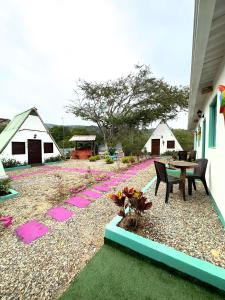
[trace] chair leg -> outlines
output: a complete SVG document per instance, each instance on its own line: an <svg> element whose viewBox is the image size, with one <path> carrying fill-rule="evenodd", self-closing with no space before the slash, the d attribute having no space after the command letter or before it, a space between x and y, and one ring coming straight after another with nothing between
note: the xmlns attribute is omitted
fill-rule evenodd
<svg viewBox="0 0 225 300"><path fill-rule="evenodd" d="M195 179L193 179L192 183L193 181L193 186L196 192L196 186Z"/></svg>
<svg viewBox="0 0 225 300"><path fill-rule="evenodd" d="M188 179L188 193L191 197L192 193L192 181L189 177Z"/></svg>
<svg viewBox="0 0 225 300"><path fill-rule="evenodd" d="M157 179L155 190L155 195L156 197L157 193L159 187L160 181L158 180Z"/></svg>
<svg viewBox="0 0 225 300"><path fill-rule="evenodd" d="M166 188L166 194L165 203L168 203L169 195L171 189L171 185L167 183Z"/></svg>
<svg viewBox="0 0 225 300"><path fill-rule="evenodd" d="M172 184L170 189L170 193L173 193L173 184Z"/></svg>
<svg viewBox="0 0 225 300"><path fill-rule="evenodd" d="M203 184L207 195L209 195L207 184L205 179L201 179L201 180Z"/></svg>
<svg viewBox="0 0 225 300"><path fill-rule="evenodd" d="M183 185L183 191L182 189L183 195L183 200L185 201L186 200L185 189L185 181Z"/></svg>

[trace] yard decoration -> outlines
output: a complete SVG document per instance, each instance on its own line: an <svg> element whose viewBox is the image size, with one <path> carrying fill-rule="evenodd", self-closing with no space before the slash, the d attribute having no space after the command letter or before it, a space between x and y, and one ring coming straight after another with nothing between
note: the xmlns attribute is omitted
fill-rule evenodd
<svg viewBox="0 0 225 300"><path fill-rule="evenodd" d="M218 88L221 93L220 96L220 113L222 113L224 117L224 123L225 121L225 86L223 85L219 85Z"/></svg>
<svg viewBox="0 0 225 300"><path fill-rule="evenodd" d="M136 189L132 188L125 187L124 189L116 194L114 194L110 195L110 197L117 206L121 207L120 211L119 211L118 215L121 216L127 220L126 225L128 227L137 228L140 223L140 219L144 211L151 208L153 203L146 200L148 199L144 196L143 192L135 190ZM127 216L125 211L128 207L128 211Z"/></svg>

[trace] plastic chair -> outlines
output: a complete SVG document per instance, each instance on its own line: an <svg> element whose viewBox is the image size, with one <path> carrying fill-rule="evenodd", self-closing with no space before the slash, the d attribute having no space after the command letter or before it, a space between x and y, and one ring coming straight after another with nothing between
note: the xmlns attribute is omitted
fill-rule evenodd
<svg viewBox="0 0 225 300"><path fill-rule="evenodd" d="M180 151L179 150L178 155L179 160L182 160L187 161L187 151Z"/></svg>
<svg viewBox="0 0 225 300"><path fill-rule="evenodd" d="M161 181L166 183L166 192L165 203L168 203L169 195L170 191L172 194L173 190L173 185L175 184L179 184L180 182L181 181L177 178L172 176L168 176L166 171L166 167L165 164L157 161L154 161L157 177L156 185L155 190L155 197L157 194L158 189Z"/></svg>
<svg viewBox="0 0 225 300"><path fill-rule="evenodd" d="M193 150L191 151L190 151L188 159L189 162L197 160L196 159L196 157L197 151Z"/></svg>
<svg viewBox="0 0 225 300"><path fill-rule="evenodd" d="M203 184L207 195L209 195L209 193L205 177L206 170L207 168L208 160L206 159L199 159L195 161L198 165L198 166L194 168L194 170L193 174L191 174L187 175L188 183L188 191L189 195L192 195L192 184L194 188L196 190L195 178L201 180Z"/></svg>

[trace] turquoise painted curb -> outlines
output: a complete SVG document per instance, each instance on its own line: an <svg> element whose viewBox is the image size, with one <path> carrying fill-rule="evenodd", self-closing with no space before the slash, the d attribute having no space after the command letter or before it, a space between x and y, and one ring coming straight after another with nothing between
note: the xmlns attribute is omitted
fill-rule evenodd
<svg viewBox="0 0 225 300"><path fill-rule="evenodd" d="M19 194L18 192L12 189L9 189L9 190L11 194L3 196L0 197L0 202L2 202L6 200L8 200L15 197Z"/></svg>
<svg viewBox="0 0 225 300"><path fill-rule="evenodd" d="M142 237L116 226L118 219L112 222L106 226L105 233L105 238L110 240L137 252L147 257L167 265L200 280L218 288L225 291L225 269L216 266L210 263L190 256L165 245Z"/></svg>
<svg viewBox="0 0 225 300"><path fill-rule="evenodd" d="M216 202L213 197L210 191L209 192L209 193L212 205L217 214L219 219L222 224L222 225L224 228L225 230L225 220L223 216L220 211L220 210L217 205Z"/></svg>
<svg viewBox="0 0 225 300"><path fill-rule="evenodd" d="M155 176L149 181L150 182L146 184L146 185L142 190L143 193L147 192L147 191L152 185L156 180L157 178L157 176Z"/></svg>
<svg viewBox="0 0 225 300"><path fill-rule="evenodd" d="M44 165L48 165L61 163L65 161L63 160L59 161L53 162L48 162L44 163Z"/></svg>
<svg viewBox="0 0 225 300"><path fill-rule="evenodd" d="M5 168L6 173L8 171L12 171L17 170L30 168L33 166L30 165L27 165L23 166L19 166L7 168Z"/></svg>
<svg viewBox="0 0 225 300"><path fill-rule="evenodd" d="M190 256L173 248L145 238L133 233L126 230L117 226L120 221L123 218L117 215L105 228L105 238L128 248L151 259L152 259L176 269L182 272L200 280L218 288L225 291L225 269L214 265L211 263ZM156 175L141 191L146 192L152 185L156 179Z"/></svg>

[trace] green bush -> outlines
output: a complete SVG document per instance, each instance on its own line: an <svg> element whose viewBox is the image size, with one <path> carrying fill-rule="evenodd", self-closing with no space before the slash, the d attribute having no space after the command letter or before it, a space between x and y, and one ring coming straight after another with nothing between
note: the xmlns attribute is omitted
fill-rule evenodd
<svg viewBox="0 0 225 300"><path fill-rule="evenodd" d="M0 181L0 196L3 196L9 194L9 190L11 187L11 179L9 178L1 180Z"/></svg>
<svg viewBox="0 0 225 300"><path fill-rule="evenodd" d="M94 155L96 156L91 156L89 157L89 161L92 162L99 160L100 160L100 156L98 155Z"/></svg>
<svg viewBox="0 0 225 300"><path fill-rule="evenodd" d="M114 162L112 158L108 156L108 158L107 156L105 160L106 164L110 164L114 163Z"/></svg>
<svg viewBox="0 0 225 300"><path fill-rule="evenodd" d="M169 151L167 151L160 155L165 156L173 156L178 154L173 150L174 151L167 150Z"/></svg>
<svg viewBox="0 0 225 300"><path fill-rule="evenodd" d="M122 163L134 163L135 161L134 157L132 156L126 156L122 158Z"/></svg>
<svg viewBox="0 0 225 300"><path fill-rule="evenodd" d="M50 162L54 162L61 161L62 160L62 156L60 155L59 155L55 157L50 157L45 159L44 161L45 163Z"/></svg>
<svg viewBox="0 0 225 300"><path fill-rule="evenodd" d="M20 162L15 160L16 159L4 159L3 157L2 161L2 165L3 163L4 168L16 167L17 166L27 165L27 162L21 163Z"/></svg>

